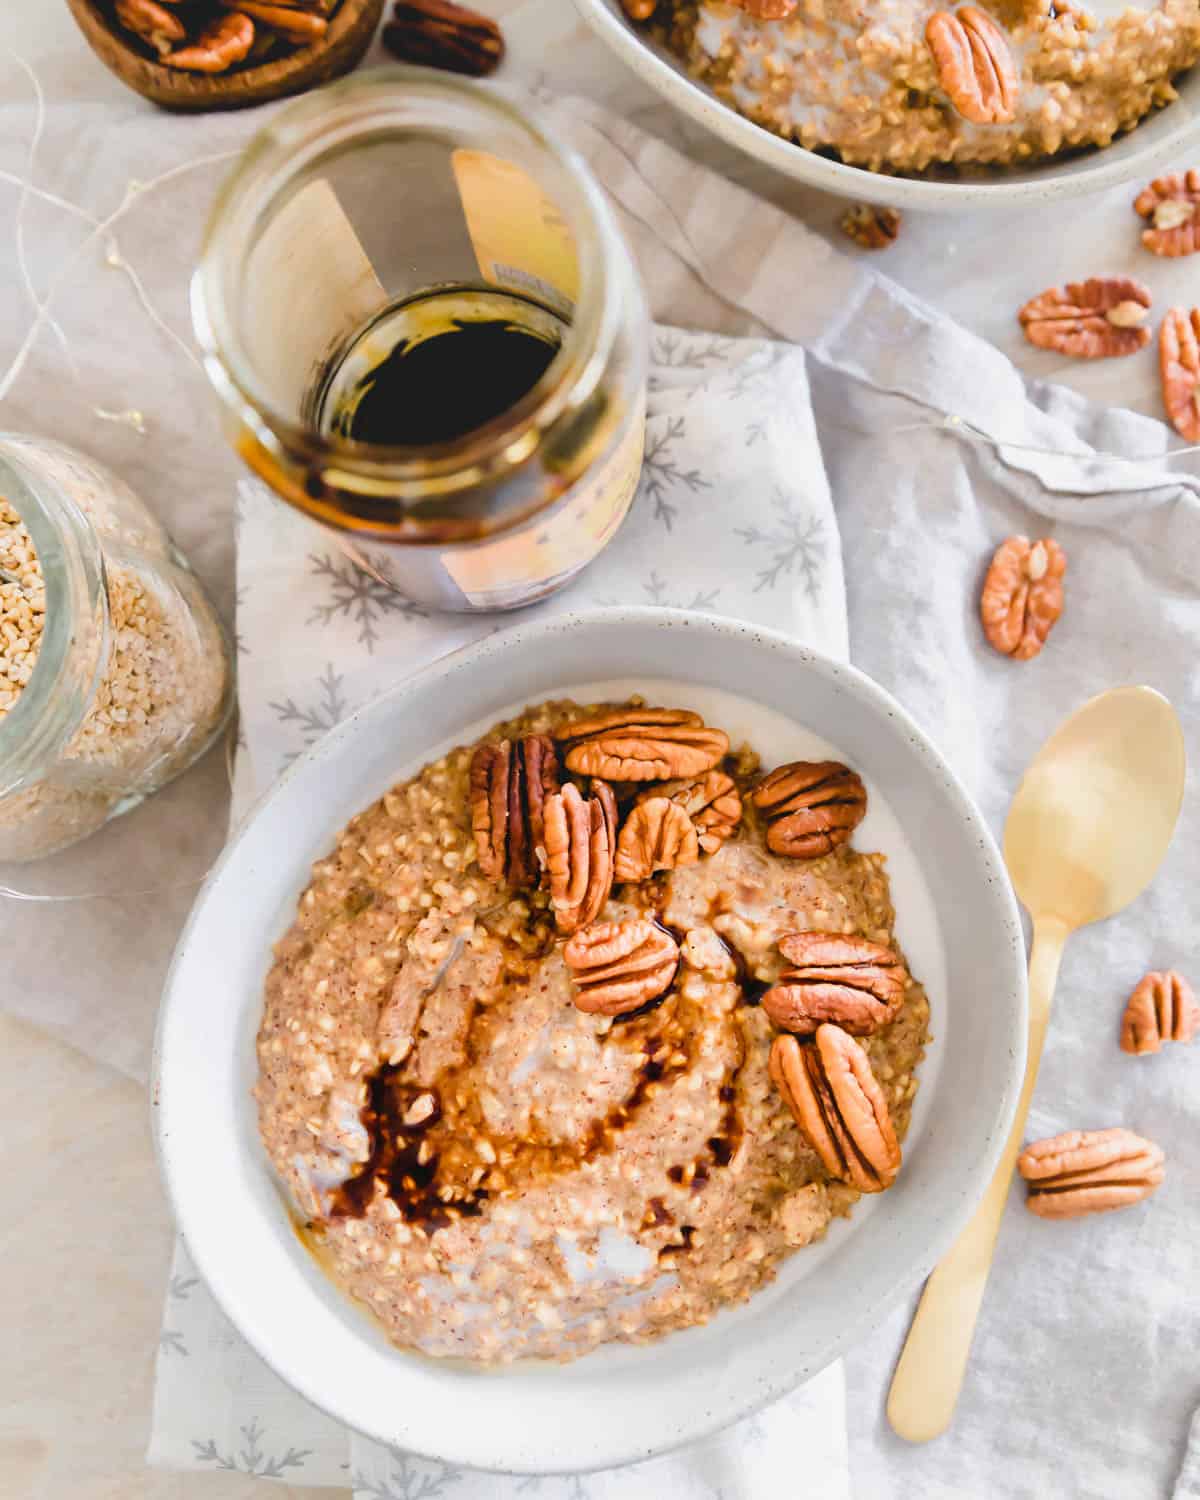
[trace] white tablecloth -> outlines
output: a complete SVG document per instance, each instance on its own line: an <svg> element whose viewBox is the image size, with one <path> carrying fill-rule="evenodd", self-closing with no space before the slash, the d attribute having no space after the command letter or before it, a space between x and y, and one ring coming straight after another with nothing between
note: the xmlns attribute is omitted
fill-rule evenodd
<svg viewBox="0 0 1200 1500"><path fill-rule="evenodd" d="M1066 393L1035 390L1033 415L985 345L947 344L903 298L887 310L849 277L822 309L806 298L760 307L745 285L690 279L664 292L653 309L664 320L743 332L748 311L786 336L814 341L813 390L822 427L854 437L827 456L847 556L852 655L904 697L959 762L996 822L1020 767L1060 712L1095 688L1141 676L1161 684L1184 709L1196 745L1195 493L1160 485L1110 501L1083 501L1096 476L1055 496L985 450L971 450L955 486L930 483L946 435L930 429L888 444L879 433L911 425L929 390L893 396L879 425L880 351L923 351L988 420L1022 422L1038 435L1064 424L1107 446L1132 439L1151 452L1164 434L1077 408ZM1123 992L1149 962L1186 964L1195 928L1195 788L1187 828L1157 886L1123 921L1080 937L1069 954L1033 1127L1123 1120L1162 1138L1170 1159L1168 1185L1146 1209L1078 1226L1039 1226L1013 1210L986 1308L975 1370L953 1433L927 1450L904 1450L883 1429L880 1399L904 1315L850 1361L850 1441L860 1496L1165 1495L1179 1465L1197 1389L1190 1285L1196 1182L1184 1147L1191 1129L1187 1054L1131 1063L1080 1017L1102 1014L1111 1031ZM52 433L111 463L159 508L225 607L233 600L229 510L240 472L218 441L210 396L176 341L188 335L184 273L224 155L253 127L253 119L165 120L119 87L81 46L63 6L9 0L10 36L34 68L47 102L43 130L30 77L9 60L0 110L0 186L9 232L0 237L0 364L24 354L17 378L3 384L3 426ZM143 1072L155 993L189 895L184 877L203 869L220 838L224 765L216 758L63 866L28 879L57 889L100 889L116 849L126 875L121 898L73 907L0 907L6 951L5 1007L134 1075ZM1158 410L1152 354L1081 368L1021 344L1012 313L1033 290L1100 270L1131 270L1153 286L1159 307L1184 298L1195 268L1152 261L1139 249L1130 191L1002 222L986 216L911 221L898 247L871 261L1011 354L1028 374L1049 375L1114 405ZM103 1414L80 1405L86 1372L32 1324L17 1365L37 1370L40 1351L59 1350L44 1379L22 1386L17 1454L30 1496L79 1494L151 1493L145 1476L114 1489L108 1473L145 1411L121 1402ZM30 1241L14 1246L30 1287L45 1284L57 1326L71 1327L75 1347L110 1346L113 1319L137 1320L154 1289L120 1276L131 1250L94 1229L103 1200L55 1182L39 1211L18 1217ZM979 650L967 580L1005 529L1039 526L1049 516L1072 557L1068 614L1046 657L1023 674ZM558 43L542 53L547 83L616 99L622 111L716 162L730 159L659 108L594 49ZM39 1065L49 1086L67 1078L81 1106L71 1117L73 1158L91 1186L113 1170L112 1141L88 1115L113 1093L52 1054L21 1045L22 1086ZM830 240L839 208L832 200L775 182L772 194ZM568 22L562 0L511 28L515 69L528 66L548 23ZM131 184L178 165L183 156L193 165L149 198L134 196L112 244L106 222ZM154 1179L125 1180L119 1201L132 1220L156 1222L161 1213ZM894 541L916 523L939 548L940 566L916 565ZM142 1161L136 1101L122 1095L129 1162ZM55 289L52 317L27 341L36 299ZM107 1245L91 1279L80 1277L80 1246ZM835 376L856 364L869 376L854 398ZM88 1174L89 1129L106 1147ZM0 1109L6 1139L29 1133ZM12 1089L27 1111L37 1089ZM148 320L143 293L166 327ZM93 1295L100 1279L117 1301Z"/></svg>

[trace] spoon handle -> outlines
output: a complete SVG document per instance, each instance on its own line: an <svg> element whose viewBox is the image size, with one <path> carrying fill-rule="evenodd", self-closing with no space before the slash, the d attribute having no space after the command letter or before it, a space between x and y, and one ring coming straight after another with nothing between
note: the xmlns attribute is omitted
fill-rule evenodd
<svg viewBox="0 0 1200 1500"><path fill-rule="evenodd" d="M1036 1079L1062 953L1069 929L1057 919L1035 919L1029 983L1029 1033L1026 1071L1011 1132L990 1185L968 1225L928 1279L892 1380L887 1406L888 1421L899 1436L911 1442L927 1442L949 1427L966 1370L970 1347L1011 1182Z"/></svg>

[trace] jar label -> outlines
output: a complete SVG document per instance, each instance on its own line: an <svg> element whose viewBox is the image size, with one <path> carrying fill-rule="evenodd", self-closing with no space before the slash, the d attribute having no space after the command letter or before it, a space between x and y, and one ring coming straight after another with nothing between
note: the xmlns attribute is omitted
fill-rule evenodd
<svg viewBox="0 0 1200 1500"><path fill-rule="evenodd" d="M645 428L644 401L612 455L583 475L545 519L539 520L512 534L476 547L441 553L441 562L474 609L503 609L528 600L531 590L542 584L546 594L597 556L619 527L634 497L643 462Z"/></svg>
<svg viewBox="0 0 1200 1500"><path fill-rule="evenodd" d="M531 295L569 316L573 311L579 288L578 256L573 236L559 209L528 174L511 162L483 151L460 148L453 152L452 165L466 221L481 276L490 283Z"/></svg>

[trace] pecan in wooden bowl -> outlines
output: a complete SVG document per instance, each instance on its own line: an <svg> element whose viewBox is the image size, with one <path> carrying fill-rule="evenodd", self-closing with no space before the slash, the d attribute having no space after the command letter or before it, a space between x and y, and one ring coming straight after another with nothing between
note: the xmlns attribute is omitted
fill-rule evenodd
<svg viewBox="0 0 1200 1500"><path fill-rule="evenodd" d="M382 16L385 0L203 0L66 0L93 53L128 87L166 109L195 112L245 107L300 93L345 74L362 60Z"/></svg>

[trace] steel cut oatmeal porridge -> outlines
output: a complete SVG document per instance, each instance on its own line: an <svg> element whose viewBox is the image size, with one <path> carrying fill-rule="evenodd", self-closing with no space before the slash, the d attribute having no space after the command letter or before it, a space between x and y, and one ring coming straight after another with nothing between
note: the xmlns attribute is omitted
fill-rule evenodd
<svg viewBox="0 0 1200 1500"><path fill-rule="evenodd" d="M1200 9L1195 0L991 0L985 5L938 5L927 0L661 0L647 21L654 33L727 103L761 126L809 148L830 150L849 163L877 170L918 171L936 163L1023 163L1075 147L1105 146L1156 108L1177 99L1173 80L1200 60Z"/></svg>
<svg viewBox="0 0 1200 1500"><path fill-rule="evenodd" d="M303 1218L304 1236L336 1281L377 1315L396 1344L495 1362L530 1355L569 1359L611 1339L641 1341L700 1322L769 1281L783 1257L823 1237L832 1219L895 1179L927 1035L929 1003L893 940L894 914L883 856L850 844L868 793L853 770L834 762L792 762L762 777L757 756L686 710L653 709L636 699L618 706L544 702L427 767L352 820L314 873L267 979L256 1091L262 1139Z"/></svg>

